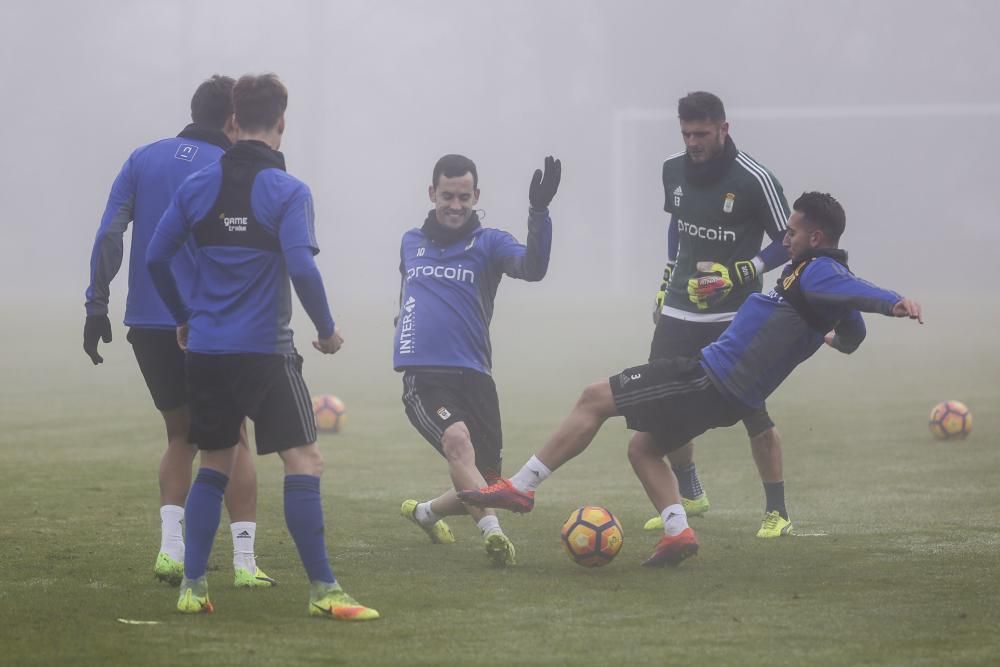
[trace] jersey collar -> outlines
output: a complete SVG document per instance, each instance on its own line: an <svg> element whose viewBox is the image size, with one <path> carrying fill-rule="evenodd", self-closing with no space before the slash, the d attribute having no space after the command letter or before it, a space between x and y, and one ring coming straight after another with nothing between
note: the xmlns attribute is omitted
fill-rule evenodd
<svg viewBox="0 0 1000 667"><path fill-rule="evenodd" d="M209 128L194 123L190 123L177 136L180 138L186 138L201 141L215 145L227 151L232 145L229 139L221 130Z"/></svg>
<svg viewBox="0 0 1000 667"><path fill-rule="evenodd" d="M439 223L433 208L427 216L420 231L435 244L441 246L447 246L462 240L481 227L481 222L475 210L468 220L460 227L456 229L447 228Z"/></svg>
<svg viewBox="0 0 1000 667"><path fill-rule="evenodd" d="M705 163L699 164L692 162L689 156L685 156L684 166L685 170L685 176L689 183L696 186L705 186L714 184L721 180L726 174L738 155L738 151L732 138L727 134L724 147L721 153Z"/></svg>

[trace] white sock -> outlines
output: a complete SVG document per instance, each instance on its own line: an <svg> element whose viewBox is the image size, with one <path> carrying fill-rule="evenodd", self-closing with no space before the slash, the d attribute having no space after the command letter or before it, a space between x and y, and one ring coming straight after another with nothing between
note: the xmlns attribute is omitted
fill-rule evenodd
<svg viewBox="0 0 1000 667"><path fill-rule="evenodd" d="M440 519L431 509L431 500L423 503L418 504L414 513L414 516L419 523L424 526L432 526Z"/></svg>
<svg viewBox="0 0 1000 667"><path fill-rule="evenodd" d="M233 543L233 569L242 568L254 573L256 569L254 546L256 527L256 522L234 522L230 524Z"/></svg>
<svg viewBox="0 0 1000 667"><path fill-rule="evenodd" d="M183 561L184 555L183 526L184 508L176 505L165 505L160 507L161 525L161 541L160 550L176 561Z"/></svg>
<svg viewBox="0 0 1000 667"><path fill-rule="evenodd" d="M498 517L494 515L487 515L477 522L477 524L483 537L485 537L492 533L498 532L502 532L499 522Z"/></svg>
<svg viewBox="0 0 1000 667"><path fill-rule="evenodd" d="M673 536L678 534L688 527L686 512L681 504L674 504L666 507L661 513L661 517L663 521L665 534L669 536Z"/></svg>
<svg viewBox="0 0 1000 667"><path fill-rule="evenodd" d="M534 492L537 488L552 472L549 468L544 465L536 456L532 456L526 464L510 479L511 483L516 489L526 492Z"/></svg>

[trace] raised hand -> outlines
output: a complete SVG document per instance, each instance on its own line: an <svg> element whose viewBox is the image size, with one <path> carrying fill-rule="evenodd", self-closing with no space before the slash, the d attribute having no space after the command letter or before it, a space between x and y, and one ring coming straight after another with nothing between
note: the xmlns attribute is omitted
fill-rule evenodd
<svg viewBox="0 0 1000 667"><path fill-rule="evenodd" d="M529 188L529 200L531 208L537 210L546 210L557 192L561 177L561 161L550 156L546 156L544 163L544 172L540 169L535 169Z"/></svg>

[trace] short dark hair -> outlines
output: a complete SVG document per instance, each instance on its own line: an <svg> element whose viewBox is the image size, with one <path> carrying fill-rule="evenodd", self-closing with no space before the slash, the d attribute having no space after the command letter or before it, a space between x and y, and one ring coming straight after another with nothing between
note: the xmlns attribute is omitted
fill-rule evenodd
<svg viewBox="0 0 1000 667"><path fill-rule="evenodd" d="M678 118L683 121L709 121L719 123L726 121L725 109L723 103L719 97L711 93L703 91L689 92L685 97L680 98L678 102Z"/></svg>
<svg viewBox="0 0 1000 667"><path fill-rule="evenodd" d="M449 154L440 158L434 166L432 177L432 186L437 187L439 179L442 174L449 178L453 178L460 177L467 173L472 173L474 188L478 188L478 175L475 163L470 159L462 155L456 154Z"/></svg>
<svg viewBox="0 0 1000 667"><path fill-rule="evenodd" d="M235 81L230 77L216 74L199 85L191 100L191 118L193 123L216 129L222 129L228 119L233 113L232 92Z"/></svg>
<svg viewBox="0 0 1000 667"><path fill-rule="evenodd" d="M270 73L259 75L243 75L233 86L233 104L237 122L242 129L253 132L267 130L275 126L287 108L288 91L276 74Z"/></svg>
<svg viewBox="0 0 1000 667"><path fill-rule="evenodd" d="M808 221L820 227L829 241L837 243L845 230L846 222L846 214L840 203L831 194L816 192L805 192L793 203L793 210L802 213Z"/></svg>

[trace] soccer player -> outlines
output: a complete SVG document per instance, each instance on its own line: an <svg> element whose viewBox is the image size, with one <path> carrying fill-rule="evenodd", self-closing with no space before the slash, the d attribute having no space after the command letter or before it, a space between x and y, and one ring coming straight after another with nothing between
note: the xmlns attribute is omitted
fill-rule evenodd
<svg viewBox="0 0 1000 667"><path fill-rule="evenodd" d="M108 315L110 284L122 264L124 232L133 220L127 300L124 322L130 328L127 336L154 403L164 418L168 442L159 466L161 545L154 567L154 576L177 586L183 575L183 506L191 481L191 467L197 449L187 441L190 421L184 375L184 356L177 344L173 319L155 290L145 263L146 249L159 220L182 181L196 171L217 161L235 137L232 121L232 78L216 75L199 85L191 101L191 123L176 137L163 139L136 149L126 161L112 187L92 251L90 281L86 294L86 317L83 348L96 366L104 361L98 350L99 339L111 343L111 325ZM268 587L275 582L257 567L254 555L257 489L256 473L243 430L232 482L225 495L234 547L233 565L237 587ZM188 293L194 276L193 245L176 255L172 265L183 293Z"/></svg>
<svg viewBox="0 0 1000 667"><path fill-rule="evenodd" d="M740 305L752 294L762 290L762 274L783 264L788 259L781 242L789 212L781 185L769 170L733 144L722 100L708 92L692 92L678 101L678 117L686 149L663 162L664 209L670 216L668 231L668 260L656 300L655 327L649 360L696 355L700 349L718 338L733 319ZM756 537L771 538L789 534L793 528L785 505L781 440L763 403L743 420L766 495L765 516ZM668 458L678 478L686 511L691 515L704 514L710 506L699 479L693 458L693 441L668 453ZM648 530L662 527L658 516L645 524ZM640 441L654 436L638 432L632 439ZM772 241L761 250L765 232Z"/></svg>
<svg viewBox="0 0 1000 667"><path fill-rule="evenodd" d="M794 204L783 243L792 261L785 267L776 288L767 294L750 294L721 338L703 348L699 356L655 359L644 365L630 368L586 388L571 412L544 446L509 480L503 479L489 487L459 492L460 499L473 505L505 508L519 513L532 510L536 487L561 465L585 450L607 418L623 415L629 428L652 436L631 440L628 453L634 470L662 520L665 533L643 566L676 565L698 552L699 543L688 523L677 478L663 456L709 429L734 424L757 410L797 365L811 356L824 342L842 353L852 353L863 341L866 331L861 311L922 320L920 304L855 277L847 266L847 253L837 248L846 220L842 206L828 194L807 191Z"/></svg>
<svg viewBox="0 0 1000 667"><path fill-rule="evenodd" d="M445 458L454 488L424 503L408 498L401 506L402 515L422 528L434 543L454 543L454 536L442 517L469 513L481 531L488 557L499 566L516 564L515 547L502 531L495 511L467 507L457 499L456 490L492 484L501 475L502 435L498 397L493 379L489 329L497 289L503 275L535 282L545 277L549 260L552 230L548 209L561 179L561 161L546 157L543 170L536 170L529 185L528 242L523 246L509 232L483 227L475 210L480 194L476 164L463 155L444 155L434 166L428 193L433 206L422 226L405 232L400 248L401 304L395 335L394 368L403 372L403 401L408 418L421 435Z"/></svg>
<svg viewBox="0 0 1000 667"><path fill-rule="evenodd" d="M232 90L237 142L215 163L193 174L183 183L158 224L145 259L157 289L176 321L178 343L187 350L186 367L191 407L191 438L201 450L201 465L184 507L188 537L177 609L185 613L212 612L205 573L220 514L221 501L236 462L240 427L247 416L255 421L258 454L277 452L284 464L284 516L310 581L309 615L352 621L376 619L379 612L359 604L344 592L330 568L326 549L320 487L323 460L318 447L309 393L301 375L302 358L297 354L289 325L291 310L290 281L319 335L312 347L325 354L337 353L344 341L330 313L322 279L313 258L319 250L315 239L312 197L308 186L285 172L284 156L278 152L285 127L287 89L274 74L242 76ZM194 237L196 273L192 289L182 296L170 261Z"/></svg>

